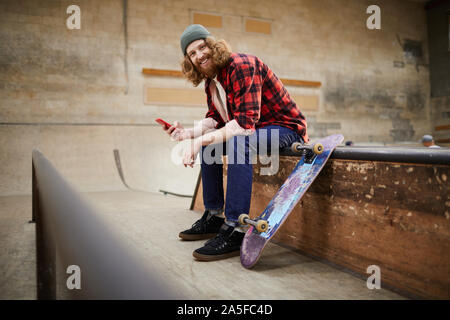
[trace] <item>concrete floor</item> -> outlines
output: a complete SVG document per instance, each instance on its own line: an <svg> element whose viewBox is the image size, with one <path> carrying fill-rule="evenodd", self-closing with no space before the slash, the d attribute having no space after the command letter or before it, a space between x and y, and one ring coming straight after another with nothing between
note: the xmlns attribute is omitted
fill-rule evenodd
<svg viewBox="0 0 450 320"><path fill-rule="evenodd" d="M213 262L197 262L192 256L192 251L201 246L204 241L182 242L178 237L178 233L189 226L200 217L199 213L188 210L191 199L144 192L118 191L107 192L83 193L84 196L114 228L125 241L136 249L143 262L156 268L156 272L169 287L175 290L182 298L191 299L403 299L402 297L385 289L369 290L365 281L327 265L274 244L269 244L259 264L253 270L246 270L240 264L239 257ZM35 225L27 223L31 217L31 196L9 196L0 198L0 299L36 299L35 270Z"/></svg>

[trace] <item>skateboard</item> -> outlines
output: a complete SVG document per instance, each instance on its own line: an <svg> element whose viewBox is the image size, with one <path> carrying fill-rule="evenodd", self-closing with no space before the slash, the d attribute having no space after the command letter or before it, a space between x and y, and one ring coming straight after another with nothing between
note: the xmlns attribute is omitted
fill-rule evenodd
<svg viewBox="0 0 450 320"><path fill-rule="evenodd" d="M299 143L294 143L291 147L292 151L302 153L303 156L287 179L277 192L261 215L255 219L250 219L246 213L239 216L239 222L244 225L249 225L241 246L240 254L241 264L246 268L252 268L258 261L265 246L276 233L318 175L326 163L334 149L343 142L344 138L342 134L334 134L319 140L315 144L309 145L303 145Z"/></svg>

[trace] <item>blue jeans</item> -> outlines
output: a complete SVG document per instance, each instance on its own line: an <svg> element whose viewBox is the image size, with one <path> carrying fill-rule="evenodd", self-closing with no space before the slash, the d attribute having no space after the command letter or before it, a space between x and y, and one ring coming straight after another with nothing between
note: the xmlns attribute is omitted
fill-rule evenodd
<svg viewBox="0 0 450 320"><path fill-rule="evenodd" d="M267 155L269 153L276 153L276 157L275 161L279 161L278 154L278 150L271 150L276 147L281 148L289 147L294 142L298 141L303 142L302 138L294 131L285 127L273 125L262 128L256 129L256 132L250 136L236 136L225 143L203 147L200 155L204 205L206 210L220 210L224 208L223 170L222 155L228 154L227 188L225 206L225 214L227 222L236 223L240 214L244 213L248 214L250 209L252 186L253 169L252 160L252 155L259 154Z"/></svg>

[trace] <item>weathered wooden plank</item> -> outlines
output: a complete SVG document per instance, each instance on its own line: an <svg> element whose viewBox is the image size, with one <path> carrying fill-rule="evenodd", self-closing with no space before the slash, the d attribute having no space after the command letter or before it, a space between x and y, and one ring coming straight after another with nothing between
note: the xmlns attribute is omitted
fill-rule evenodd
<svg viewBox="0 0 450 320"><path fill-rule="evenodd" d="M164 76L171 77L182 78L184 77L181 71L177 70L158 69L150 68L143 68L142 73L147 75L154 76ZM290 79L280 78L281 81L286 85L304 87L313 87L317 88L321 87L321 82L304 80Z"/></svg>

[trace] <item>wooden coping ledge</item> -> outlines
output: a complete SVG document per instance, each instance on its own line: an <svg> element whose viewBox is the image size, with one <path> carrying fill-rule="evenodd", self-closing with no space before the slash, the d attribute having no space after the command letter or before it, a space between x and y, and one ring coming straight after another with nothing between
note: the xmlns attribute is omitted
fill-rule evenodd
<svg viewBox="0 0 450 320"><path fill-rule="evenodd" d="M413 298L450 299L450 194L449 189L450 169L450 149L403 148L399 147L338 147L322 171L274 238L275 242L357 274L366 280L371 274L367 274L367 267L377 265L381 271L381 287L388 288ZM258 163L253 166L253 189L250 216L255 218L262 212L300 159L289 151L283 151L279 159L279 171L271 176L259 174L261 168L268 166ZM198 211L203 211L201 182L199 178L191 209ZM224 166L224 186L226 186L226 166Z"/></svg>

